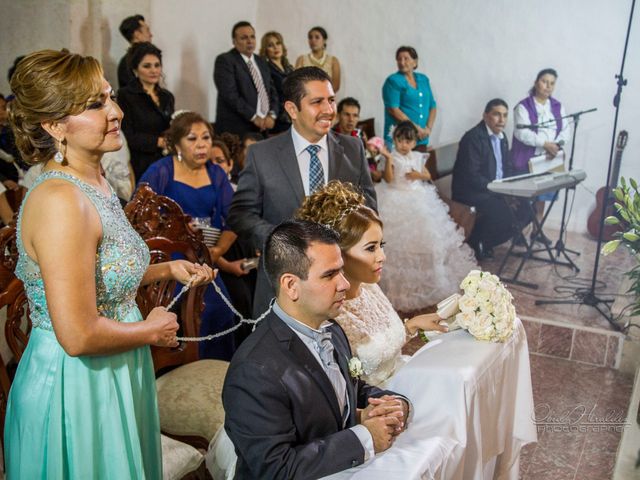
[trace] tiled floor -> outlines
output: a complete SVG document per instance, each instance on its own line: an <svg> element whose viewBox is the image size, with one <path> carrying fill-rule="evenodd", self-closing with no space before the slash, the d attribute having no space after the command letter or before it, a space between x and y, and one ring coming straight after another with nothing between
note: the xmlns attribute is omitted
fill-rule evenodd
<svg viewBox="0 0 640 480"><path fill-rule="evenodd" d="M563 479L574 480L606 480L611 478L623 426L618 424L636 419L625 419L631 393L632 379L614 369L584 365L571 361L531 354L531 368L537 422L544 422L545 418L553 421L539 425L538 443L526 446L521 456L520 475L521 480Z"/></svg>
<svg viewBox="0 0 640 480"><path fill-rule="evenodd" d="M617 337L581 330L582 326L606 332L614 331L609 322L594 308L584 305L535 305L535 299L576 299L575 288L588 288L591 284L596 247L596 242L582 234L570 233L566 240L567 247L580 252L580 256L570 256L582 271L577 274L568 268L535 261L526 262L519 279L539 284L539 288L535 290L510 285L519 315L561 324L557 326L533 322L526 322L531 354L531 369L537 420L541 421L548 415L553 415L560 422L553 427L540 426L538 443L525 447L521 459L521 480L563 479L574 480L605 480L611 478L622 428L610 423L625 422L632 386L633 379L613 369L588 365L582 362L603 365L612 365L618 348ZM623 274L633 265L633 260L625 250L621 249L613 255L600 258L597 295L606 298L615 298ZM482 268L496 273L506 249L501 246L493 260L482 262ZM511 258L507 264L506 274L514 273L518 258ZM555 241L558 232L548 231L548 235ZM606 429L599 423L603 420L608 423ZM563 323L573 328L560 328Z"/></svg>
<svg viewBox="0 0 640 480"><path fill-rule="evenodd" d="M585 305L535 305L535 300L571 300L577 298L576 288L585 291L590 289L597 242L583 234L570 232L565 241L567 248L580 252L579 256L571 254L569 256L581 270L578 274L570 268L532 260L526 262L518 279L538 284L539 289L531 289L516 285L508 285L514 297L519 316L530 316L540 319L611 330L609 322L593 307ZM616 297L620 280L633 264L634 260L625 248L619 248L617 252L609 256L600 256L600 260L596 286L596 296L605 299L612 299ZM483 269L496 273L508 247L504 245L495 249L495 258L481 263ZM502 276L510 276L514 274L520 259L512 256L508 261ZM547 235L555 242L559 232L547 229ZM537 256L548 258L548 253L537 253Z"/></svg>

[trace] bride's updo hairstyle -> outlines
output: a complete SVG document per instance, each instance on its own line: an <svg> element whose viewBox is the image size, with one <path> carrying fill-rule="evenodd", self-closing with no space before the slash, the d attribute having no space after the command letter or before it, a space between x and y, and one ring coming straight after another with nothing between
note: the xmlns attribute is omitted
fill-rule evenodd
<svg viewBox="0 0 640 480"><path fill-rule="evenodd" d="M339 245L343 253L358 243L371 224L376 223L382 227L383 223L375 211L365 205L365 197L350 183L343 183L333 179L314 193L306 198L296 214L297 218L323 224L332 228L340 235Z"/></svg>
<svg viewBox="0 0 640 480"><path fill-rule="evenodd" d="M48 134L40 124L63 120L67 116L80 114L94 101L101 97L103 86L103 71L98 61L92 57L69 53L68 51L43 50L27 55L19 62L11 79L10 85L15 97L11 104L9 120L15 135L16 145L27 162L33 164L49 160L57 151L55 139Z"/></svg>

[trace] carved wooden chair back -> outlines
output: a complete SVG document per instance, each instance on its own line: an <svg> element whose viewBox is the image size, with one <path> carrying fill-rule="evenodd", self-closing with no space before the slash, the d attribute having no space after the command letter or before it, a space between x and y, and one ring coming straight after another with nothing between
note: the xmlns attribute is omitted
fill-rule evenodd
<svg viewBox="0 0 640 480"><path fill-rule="evenodd" d="M15 277L14 271L18 260L18 253L16 241L16 226L15 222L11 222L10 224L0 228L0 291L2 291Z"/></svg>
<svg viewBox="0 0 640 480"><path fill-rule="evenodd" d="M204 305L204 292L207 286L202 286L195 288L190 288L182 297L177 311L178 319L180 326L179 335L191 337L198 335L200 324L200 318ZM156 347L151 347L155 371L159 372L169 367L182 365L198 360L198 348L196 342L182 342L176 348ZM143 316L147 315L155 307L168 305L175 295L177 282L169 279L139 288L136 300ZM178 254L190 261L198 261L192 246L187 242L175 241L160 237L146 239L151 255L151 263L158 263L171 260L174 255Z"/></svg>
<svg viewBox="0 0 640 480"><path fill-rule="evenodd" d="M136 191L124 209L126 215L134 229L145 239L156 237L162 237L174 241L188 242L196 255L199 262L211 263L209 252L203 240L202 232L191 228L189 224L191 220L190 216L185 214L179 204L172 199L154 192L148 184L141 184Z"/></svg>
<svg viewBox="0 0 640 480"><path fill-rule="evenodd" d="M0 293L0 309L6 307L5 338L9 347L15 358L18 363L27 345L32 326L29 316L29 305L24 286L21 280L15 278L10 281L8 286Z"/></svg>

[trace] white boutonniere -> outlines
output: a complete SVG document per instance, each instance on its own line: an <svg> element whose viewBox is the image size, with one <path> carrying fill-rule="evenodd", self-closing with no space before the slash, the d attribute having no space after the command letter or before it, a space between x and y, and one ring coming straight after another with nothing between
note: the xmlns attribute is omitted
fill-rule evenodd
<svg viewBox="0 0 640 480"><path fill-rule="evenodd" d="M363 366L362 368L362 363L358 357L356 355L350 359L348 363L349 371L350 376L357 379L364 373Z"/></svg>

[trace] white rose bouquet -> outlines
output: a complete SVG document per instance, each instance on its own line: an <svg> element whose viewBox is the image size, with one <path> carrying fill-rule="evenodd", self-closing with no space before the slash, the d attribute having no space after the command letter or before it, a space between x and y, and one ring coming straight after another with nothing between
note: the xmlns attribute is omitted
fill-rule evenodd
<svg viewBox="0 0 640 480"><path fill-rule="evenodd" d="M512 303L513 297L497 276L490 273L477 270L472 270L461 282L460 287L464 293L459 299L458 305L460 312L456 314L455 318L460 327L469 331L476 339L495 342L503 342L510 338L514 331L515 309Z"/></svg>

